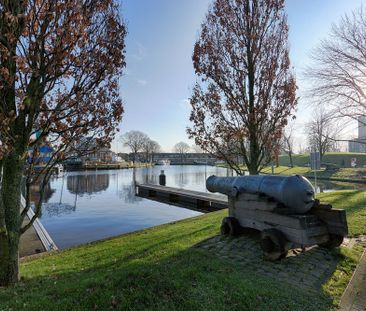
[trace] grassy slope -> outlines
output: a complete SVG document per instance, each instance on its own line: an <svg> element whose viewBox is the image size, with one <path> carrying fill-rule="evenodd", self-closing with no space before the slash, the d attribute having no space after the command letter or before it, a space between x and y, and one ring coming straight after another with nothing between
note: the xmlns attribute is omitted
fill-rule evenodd
<svg viewBox="0 0 366 311"><path fill-rule="evenodd" d="M333 179L363 180L366 181L366 160L366 153L325 153L322 163L328 163L335 164L340 168L336 170L329 170L327 171L323 169L318 172L318 177ZM289 157L285 155L281 155L279 158L280 167L274 167L274 173L287 175L298 174L312 177L313 173L309 167L309 154L302 154L298 155L293 155L294 168L289 167L290 164ZM351 159L353 158L357 158L357 168L350 168ZM272 168L269 166L262 170L262 173L271 174Z"/></svg>
<svg viewBox="0 0 366 311"><path fill-rule="evenodd" d="M274 173L276 174L291 175L296 174L305 175L311 173L311 169L307 167L294 166L293 168L286 166L280 166L278 167L274 167ZM271 167L267 167L263 169L261 173L270 174L272 173L272 169Z"/></svg>
<svg viewBox="0 0 366 311"><path fill-rule="evenodd" d="M191 248L197 243L218 233L221 220L227 211L220 211L195 218L138 232L108 240L87 245L23 262L21 283L14 288L0 289L0 310L12 309L17 310L56 310L60 309L90 310L96 307L100 310L111 308L126 310L331 310L334 299L338 298L344 289L357 262L361 249L349 250L341 250L339 265L332 278L323 287L323 292L304 292L285 283L278 283L272 278L262 277L244 269L238 269L231 263L212 256L200 249ZM348 216L351 235L366 234L366 200L364 192L354 191L345 191L321 195L321 199L334 203L335 207L348 209Z"/></svg>
<svg viewBox="0 0 366 311"><path fill-rule="evenodd" d="M364 180L366 183L366 168L342 168L335 170L324 170L324 169L317 171L317 176L320 177L330 179L334 179L357 180ZM313 178L314 174L310 168L306 167L294 166L293 168L285 166L281 166L277 167L274 167L274 173L276 174L289 175L298 174L306 176ZM267 167L262 170L262 173L268 174L272 174L272 167Z"/></svg>
<svg viewBox="0 0 366 311"><path fill-rule="evenodd" d="M342 152L338 153L327 153L323 156L322 163L332 163L337 165L340 167L350 167L352 157L353 158L357 158L357 167L362 167L366 165L366 153L351 153ZM308 165L310 161L309 154L301 154L297 155L293 155L293 161L295 166L304 166ZM279 158L279 164L283 166L289 166L290 164L289 157L286 155L281 155Z"/></svg>

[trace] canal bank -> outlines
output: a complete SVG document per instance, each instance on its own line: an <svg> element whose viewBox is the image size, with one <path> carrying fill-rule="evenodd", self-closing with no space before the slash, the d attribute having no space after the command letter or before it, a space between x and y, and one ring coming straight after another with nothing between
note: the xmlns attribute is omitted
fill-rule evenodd
<svg viewBox="0 0 366 311"><path fill-rule="evenodd" d="M257 236L245 235L238 239L227 239L220 240L219 229L222 218L227 214L226 210L215 212L94 243L89 244L23 261L21 265L22 282L13 288L0 288L0 309L21 310L25 303L28 309L107 309L112 307L123 310L248 310L332 310L337 304L357 264L365 245L356 241L357 237L366 235L366 199L362 191L341 191L321 195L321 200L329 202L336 208L345 208L349 215L350 243L341 247L339 251L330 252L315 248L304 253L298 252L281 262L271 263L263 260L262 253L255 250ZM231 251L237 248L235 243L254 247L249 251L246 247L241 251ZM212 239L219 239L211 246Z"/></svg>
<svg viewBox="0 0 366 311"><path fill-rule="evenodd" d="M46 249L41 240L39 236L33 226L32 226L21 236L19 246L19 257L21 258L41 253L46 251ZM26 217L23 223L23 226L29 223L29 219L30 218Z"/></svg>
<svg viewBox="0 0 366 311"><path fill-rule="evenodd" d="M54 250L58 250L57 246L42 224L38 218L33 223L31 227L23 234L21 236L19 244L19 257L21 258L37 254ZM24 219L22 226L27 225L34 216L34 213L32 209L29 209ZM22 209L24 209L25 201L22 196L21 201Z"/></svg>
<svg viewBox="0 0 366 311"><path fill-rule="evenodd" d="M223 176L232 176L232 171L224 168L209 166L174 166L171 165L134 169L66 172L63 176L51 180L48 188L47 199L43 204L41 221L59 248L65 248L115 236L121 234L200 215L199 212L187 209L144 199L136 196L136 184L158 184L161 169L165 171L167 187L178 188L206 193L205 181L210 175ZM341 189L358 189L359 184L342 185L331 183L323 183L318 180L318 186L321 191L331 191Z"/></svg>

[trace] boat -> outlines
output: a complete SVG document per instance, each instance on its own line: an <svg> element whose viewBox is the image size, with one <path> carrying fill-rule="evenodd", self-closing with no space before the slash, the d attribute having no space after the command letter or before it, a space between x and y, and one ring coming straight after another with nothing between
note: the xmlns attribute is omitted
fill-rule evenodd
<svg viewBox="0 0 366 311"><path fill-rule="evenodd" d="M165 165L170 165L171 161L168 159L163 159L158 161L157 160L156 165L163 165L167 166Z"/></svg>

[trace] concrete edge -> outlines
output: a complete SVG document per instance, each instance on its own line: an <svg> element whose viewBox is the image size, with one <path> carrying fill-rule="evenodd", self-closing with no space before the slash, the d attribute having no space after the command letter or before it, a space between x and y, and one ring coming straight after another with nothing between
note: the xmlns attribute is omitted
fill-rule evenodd
<svg viewBox="0 0 366 311"><path fill-rule="evenodd" d="M33 226L44 247L47 252L54 250L58 250L58 248L54 241L53 241L51 237L38 218L34 221ZM31 220L35 214L34 213L32 209L30 208L27 213L28 218ZM21 196L21 205L23 209L25 206L25 200L23 196Z"/></svg>
<svg viewBox="0 0 366 311"><path fill-rule="evenodd" d="M363 275L366 274L366 248L365 248L361 256L358 264L352 275L352 276L347 286L340 299L340 301L339 306L337 310L342 311L350 311L354 302L354 299L357 293L356 291L362 283Z"/></svg>

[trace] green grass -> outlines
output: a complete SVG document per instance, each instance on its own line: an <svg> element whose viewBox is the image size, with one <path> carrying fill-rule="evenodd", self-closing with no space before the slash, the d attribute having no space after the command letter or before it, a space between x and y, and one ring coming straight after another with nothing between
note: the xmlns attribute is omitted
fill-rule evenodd
<svg viewBox="0 0 366 311"><path fill-rule="evenodd" d="M292 175L295 174L303 175L311 173L311 169L307 167L294 166L293 168L286 166L281 166L277 167L274 167L274 174ZM270 174L272 173L272 169L271 167L267 167L263 169L261 173Z"/></svg>
<svg viewBox="0 0 366 311"><path fill-rule="evenodd" d="M318 173L319 178L320 177L332 179L356 180L362 180L366 183L366 168L341 168L333 171L331 170L324 170Z"/></svg>
<svg viewBox="0 0 366 311"><path fill-rule="evenodd" d="M349 235L353 237L361 235L366 235L366 191L344 190L338 191L318 194L317 197L322 201L328 202L334 205L332 207L346 209L347 214L347 218L349 229Z"/></svg>
<svg viewBox="0 0 366 311"><path fill-rule="evenodd" d="M337 153L327 153L323 156L322 163L331 163L336 165L339 167L351 167L351 159L356 157L357 161L357 167L362 167L366 165L366 153L356 153L341 152ZM293 156L293 162L295 166L304 166L309 165L310 161L309 154L298 154ZM279 164L283 166L290 166L290 161L288 155L279 155Z"/></svg>
<svg viewBox="0 0 366 311"><path fill-rule="evenodd" d="M329 179L333 179L356 180L362 180L366 182L366 168L340 168L335 170L328 170L322 169L317 171L317 177ZM312 178L314 177L314 173L310 168L306 167L294 166L293 168L285 166L281 166L277 167L274 167L274 174L290 175L297 174L307 176ZM272 173L272 167L265 167L261 173L268 174Z"/></svg>
<svg viewBox="0 0 366 311"><path fill-rule="evenodd" d="M362 181L366 182L366 168L340 168L333 170L326 170L323 168L317 171L317 177L320 178L330 179L330 180L334 179L336 180L341 179L347 181L347 180L351 181L353 180L358 181L362 180ZM308 167L296 166L292 167L284 166L277 166L279 167L273 166L274 174L289 175L293 175L297 174L312 178L314 177L314 172ZM272 167L269 166L264 168L261 172L261 174L272 174ZM245 169L245 167L242 168Z"/></svg>
<svg viewBox="0 0 366 311"><path fill-rule="evenodd" d="M56 253L25 261L21 265L22 281L14 287L0 290L0 310L90 310L94 309L101 310L115 309L124 310L331 310L343 291L358 261L362 248L340 249L338 266L333 275L318 291L303 291L284 282L276 282L276 276L266 277L244 268L239 268L229 261L225 261L201 249L195 248L195 244L218 234L221 221L228 211L220 211L171 224L165 225ZM366 234L366 199L365 192L357 191L341 191L318 196L324 201L328 201L338 208L347 208L350 234L354 236Z"/></svg>

